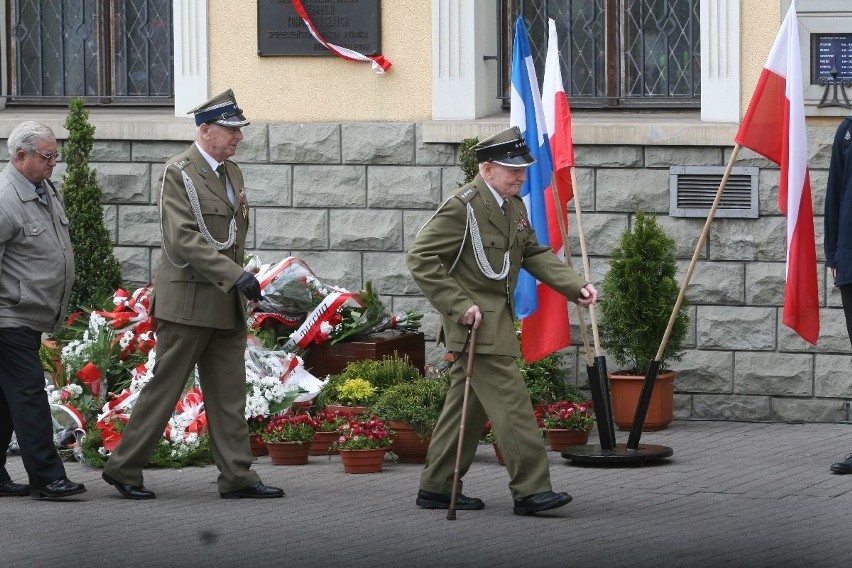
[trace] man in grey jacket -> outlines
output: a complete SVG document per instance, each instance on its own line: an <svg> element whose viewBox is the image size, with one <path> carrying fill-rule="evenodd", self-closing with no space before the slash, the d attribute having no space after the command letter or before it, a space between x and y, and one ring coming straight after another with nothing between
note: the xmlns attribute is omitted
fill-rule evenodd
<svg viewBox="0 0 852 568"><path fill-rule="evenodd" d="M0 450L0 496L23 496L29 494L36 499L65 497L86 492L84 485L67 480L64 466L55 448L52 423L39 350L42 332L58 331L64 319L74 278L74 260L68 229L68 220L60 197L49 179L58 158L56 136L48 126L27 120L11 131L7 142L10 161L0 174ZM29 479L29 485L14 483L5 468L6 452L14 430Z"/></svg>

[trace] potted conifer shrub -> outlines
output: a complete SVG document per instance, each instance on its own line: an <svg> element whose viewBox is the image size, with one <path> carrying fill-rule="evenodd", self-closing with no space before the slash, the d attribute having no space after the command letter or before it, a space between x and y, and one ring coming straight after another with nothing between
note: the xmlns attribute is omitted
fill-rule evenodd
<svg viewBox="0 0 852 568"><path fill-rule="evenodd" d="M392 385L381 394L371 408L372 413L388 423L395 433L391 449L398 457L400 462L411 463L424 463L432 433L440 416L449 386L448 375L437 379L420 377L413 380Z"/></svg>
<svg viewBox="0 0 852 568"><path fill-rule="evenodd" d="M679 293L679 286L676 279L675 241L666 234L653 215L636 212L631 228L622 234L620 242L611 253L610 268L603 281L601 299L599 303L599 329L601 346L617 363L621 370L609 374L614 422L623 431L631 428L639 396L649 364L654 361ZM678 312L661 361L660 369L644 425L644 430L656 430L666 428L672 418L673 396L673 381L677 373L669 368L669 363L682 359L689 318L687 303L684 299Z"/></svg>

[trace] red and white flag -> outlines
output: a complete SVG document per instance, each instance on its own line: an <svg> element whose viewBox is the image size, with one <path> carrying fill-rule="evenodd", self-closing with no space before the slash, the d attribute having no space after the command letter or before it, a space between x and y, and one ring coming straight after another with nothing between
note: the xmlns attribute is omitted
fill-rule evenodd
<svg viewBox="0 0 852 568"><path fill-rule="evenodd" d="M560 205L559 210L565 217L567 229L567 204L573 197L570 170L575 164L572 136L572 125L571 110L564 89L558 51L558 38L554 19L549 19L549 35L542 89L543 113L551 149L553 168L559 194Z"/></svg>
<svg viewBox="0 0 852 568"><path fill-rule="evenodd" d="M737 143L758 153L780 166L779 208L786 217L786 282L783 313L783 323L792 329L808 342L815 345L819 335L819 309L816 255L811 192L807 161L807 147L798 27L794 0L790 6L761 75L745 116L735 139Z"/></svg>
<svg viewBox="0 0 852 568"><path fill-rule="evenodd" d="M542 129L546 129L547 139L551 153L552 164L551 179L544 180L546 184L542 189L542 196L546 221L546 237L539 235L539 241L548 243L560 258L565 258L565 249L557 215L562 215L566 229L568 225L567 204L573 196L570 173L570 169L574 164L570 110L564 90L559 63L557 33L552 18L549 22L549 34L541 101L543 120ZM538 306L534 312L521 320L521 346L525 362L533 362L569 345L571 341L567 299L563 296L544 284L536 283L537 300ZM551 183L556 183L559 194L559 205L555 203ZM545 228L536 226L536 230L539 234Z"/></svg>
<svg viewBox="0 0 852 568"><path fill-rule="evenodd" d="M292 4L296 12L303 20L312 36L335 55L344 59L352 61L370 62L372 70L379 74L383 74L391 67L392 63L381 55L368 56L361 53L327 41L315 26L310 16L305 9L301 0L292 0Z"/></svg>

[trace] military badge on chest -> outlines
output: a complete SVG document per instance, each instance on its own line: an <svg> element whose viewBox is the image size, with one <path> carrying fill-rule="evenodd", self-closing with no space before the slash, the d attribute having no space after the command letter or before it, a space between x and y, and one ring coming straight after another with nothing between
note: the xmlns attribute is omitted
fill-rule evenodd
<svg viewBox="0 0 852 568"><path fill-rule="evenodd" d="M518 222L517 226L517 230L518 232L522 232L526 231L529 227L529 225L526 219L527 218L521 217Z"/></svg>
<svg viewBox="0 0 852 568"><path fill-rule="evenodd" d="M247 219L248 213L247 201L244 190L240 190L238 195L239 205L240 210L242 215L244 219Z"/></svg>

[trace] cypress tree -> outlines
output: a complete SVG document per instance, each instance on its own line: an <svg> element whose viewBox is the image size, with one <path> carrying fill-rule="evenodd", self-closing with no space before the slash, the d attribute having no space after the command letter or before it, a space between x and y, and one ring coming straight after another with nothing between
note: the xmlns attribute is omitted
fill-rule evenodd
<svg viewBox="0 0 852 568"><path fill-rule="evenodd" d="M104 214L101 205L102 192L96 181L96 172L89 167L89 159L93 144L95 128L88 121L89 113L84 107L84 98L75 98L70 101L69 112L64 125L70 134L63 150L67 168L63 178L62 192L69 221L69 229L75 261L76 280L71 293L70 306L72 310L102 306L121 284L121 267L113 252L112 244L104 222Z"/></svg>

